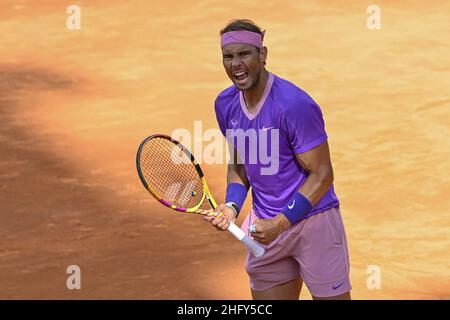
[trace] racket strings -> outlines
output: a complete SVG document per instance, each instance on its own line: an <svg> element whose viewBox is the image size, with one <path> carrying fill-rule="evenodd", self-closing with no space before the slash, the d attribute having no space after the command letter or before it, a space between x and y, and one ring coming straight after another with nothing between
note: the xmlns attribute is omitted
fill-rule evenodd
<svg viewBox="0 0 450 320"><path fill-rule="evenodd" d="M149 187L155 194L157 198L162 199L178 207L185 208L192 208L201 203L203 192L203 187L202 182L191 160L182 149L180 146L167 139L161 138L154 138L147 141L142 148L140 158L140 163L141 171Z"/></svg>

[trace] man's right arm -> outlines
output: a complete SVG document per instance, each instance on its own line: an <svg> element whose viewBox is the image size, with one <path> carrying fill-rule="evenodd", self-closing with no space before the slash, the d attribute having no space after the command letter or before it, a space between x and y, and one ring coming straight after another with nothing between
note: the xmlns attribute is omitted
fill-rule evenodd
<svg viewBox="0 0 450 320"><path fill-rule="evenodd" d="M233 187L240 186L235 184L240 184L244 187L237 188L242 192L242 196L248 190L250 185L247 176L244 165L238 162L238 157L236 149L230 144L228 144L229 148L230 161L227 167L227 193L229 184L233 184ZM231 222L236 221L236 213L234 204L233 208L229 207L223 202L218 205L216 209L216 215L210 217L206 216L205 219L211 222L214 227L219 230L227 230ZM223 116L222 111L219 105L218 97L215 101L215 112L219 127L219 128L226 139L226 122ZM224 215L217 216L221 211Z"/></svg>
<svg viewBox="0 0 450 320"><path fill-rule="evenodd" d="M235 148L230 146L229 150L230 154L230 161L228 165L227 176L227 185L231 183L239 183L245 186L248 190L250 186L247 175L246 173L244 164L238 162L238 158L236 149Z"/></svg>
<svg viewBox="0 0 450 320"><path fill-rule="evenodd" d="M250 186L247 175L245 170L245 166L237 161L238 157L235 149L230 147L229 151L230 153L230 161L227 168L227 186L232 183L238 183L244 186L248 190ZM228 229L230 222L235 222L236 218L235 210L229 207L224 203L220 203L215 211L218 213L222 211L223 215L216 217L212 216L210 217L206 216L205 219L211 222L214 227L218 230L224 231Z"/></svg>

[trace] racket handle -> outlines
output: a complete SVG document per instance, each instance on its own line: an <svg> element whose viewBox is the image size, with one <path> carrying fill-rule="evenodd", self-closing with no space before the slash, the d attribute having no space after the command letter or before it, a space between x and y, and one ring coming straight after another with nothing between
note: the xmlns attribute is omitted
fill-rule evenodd
<svg viewBox="0 0 450 320"><path fill-rule="evenodd" d="M265 249L261 246L254 240L242 231L237 225L232 222L231 222L229 227L228 230L229 231L250 250L254 256L259 257L263 256L265 252Z"/></svg>

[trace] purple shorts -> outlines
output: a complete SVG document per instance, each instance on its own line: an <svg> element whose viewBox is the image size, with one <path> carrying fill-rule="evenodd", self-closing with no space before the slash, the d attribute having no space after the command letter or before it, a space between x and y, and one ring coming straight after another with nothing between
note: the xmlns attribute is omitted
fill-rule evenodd
<svg viewBox="0 0 450 320"><path fill-rule="evenodd" d="M316 297L330 297L340 295L350 291L351 287L349 276L349 257L345 232L339 208L335 207L310 217L290 227L282 233L270 245L263 245L267 251L263 257L257 258L248 252L246 260L246 269L250 279L250 287L256 291L262 291L299 278L303 280L312 295ZM248 234L248 227L257 217L253 209L243 222L241 229Z"/></svg>

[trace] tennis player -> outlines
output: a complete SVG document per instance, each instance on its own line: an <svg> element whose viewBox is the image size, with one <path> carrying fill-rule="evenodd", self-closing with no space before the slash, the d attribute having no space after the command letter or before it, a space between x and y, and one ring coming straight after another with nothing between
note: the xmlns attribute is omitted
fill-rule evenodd
<svg viewBox="0 0 450 320"><path fill-rule="evenodd" d="M266 248L264 257L257 258L247 252L246 269L249 276L253 299L298 299L304 281L314 299L350 299L349 260L346 238L338 201L333 186L333 172L323 118L320 108L307 93L293 84L267 71L265 66L268 50L263 44L264 32L250 20L233 20L220 33L224 69L234 84L219 94L215 102L215 111L220 129L231 145L230 160L228 167L226 201L218 206L216 216L206 218L219 230L227 230L230 221L236 220L247 196L248 190L252 187L253 209L240 227ZM277 171L267 175L262 170L268 163L262 163L259 152L255 163L250 162L252 150L261 150L261 142L270 140L261 136L273 130L278 131L276 135L269 135L272 139L268 148L272 158L277 153ZM236 132L247 133L252 130L258 133L256 142L246 138L243 149L238 149ZM273 147L274 139L278 139L276 148Z"/></svg>

